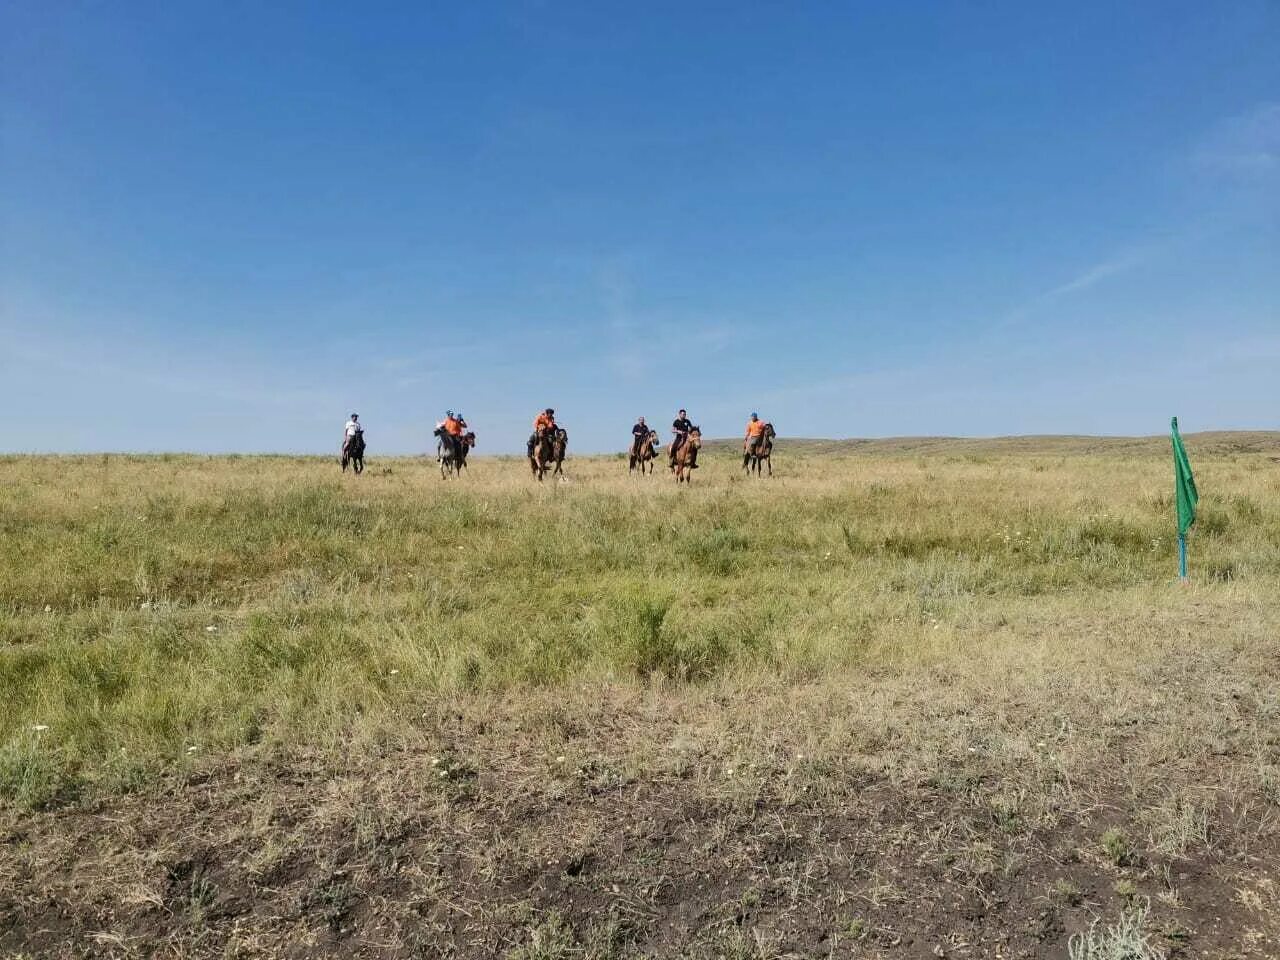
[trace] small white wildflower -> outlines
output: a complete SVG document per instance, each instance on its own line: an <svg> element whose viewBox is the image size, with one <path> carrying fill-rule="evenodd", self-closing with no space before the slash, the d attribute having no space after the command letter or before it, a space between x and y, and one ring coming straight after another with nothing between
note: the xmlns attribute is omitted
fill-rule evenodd
<svg viewBox="0 0 1280 960"><path fill-rule="evenodd" d="M205 628L207 632L212 633L217 631L217 625L209 625Z"/></svg>
<svg viewBox="0 0 1280 960"><path fill-rule="evenodd" d="M188 747L186 753L191 754L197 752L198 748L194 745Z"/></svg>
<svg viewBox="0 0 1280 960"><path fill-rule="evenodd" d="M566 758L563 756L558 756L556 759L556 763L564 763Z"/></svg>
<svg viewBox="0 0 1280 960"><path fill-rule="evenodd" d="M390 675L395 676L393 675L397 675L400 671L397 669L394 669L390 670Z"/></svg>
<svg viewBox="0 0 1280 960"><path fill-rule="evenodd" d="M48 725L44 724L36 724L32 726L32 730L37 732L41 732L45 731L49 729Z"/></svg>
<svg viewBox="0 0 1280 960"><path fill-rule="evenodd" d="M44 613L48 613L52 612L52 608L50 604L46 604L44 608Z"/></svg>

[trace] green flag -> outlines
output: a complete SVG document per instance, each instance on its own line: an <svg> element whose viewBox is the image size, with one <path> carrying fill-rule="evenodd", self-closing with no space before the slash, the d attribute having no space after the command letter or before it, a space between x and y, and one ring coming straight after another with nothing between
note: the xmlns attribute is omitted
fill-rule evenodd
<svg viewBox="0 0 1280 960"><path fill-rule="evenodd" d="M1188 458L1178 428L1177 418L1173 417L1171 425L1171 434L1175 472L1175 485L1178 527L1178 536L1183 537L1194 522L1198 495Z"/></svg>

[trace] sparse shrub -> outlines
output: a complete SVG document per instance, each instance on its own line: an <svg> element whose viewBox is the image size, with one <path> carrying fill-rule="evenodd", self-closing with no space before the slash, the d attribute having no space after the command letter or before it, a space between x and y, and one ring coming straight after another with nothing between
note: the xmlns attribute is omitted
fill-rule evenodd
<svg viewBox="0 0 1280 960"><path fill-rule="evenodd" d="M1124 832L1117 828L1111 828L1104 832L1101 838L1101 845L1107 860L1115 866L1125 866L1135 864L1137 857L1137 852L1130 840Z"/></svg>
<svg viewBox="0 0 1280 960"><path fill-rule="evenodd" d="M1183 857L1190 849L1203 847L1209 841L1209 823L1208 810L1196 803L1182 798L1176 798L1151 812L1153 849L1160 854L1171 857Z"/></svg>
<svg viewBox="0 0 1280 960"><path fill-rule="evenodd" d="M1145 930L1149 906L1144 904L1124 911L1115 923L1100 926L1101 920L1095 920L1087 931L1072 935L1068 943L1068 960L1164 960L1164 953L1150 941L1150 934Z"/></svg>

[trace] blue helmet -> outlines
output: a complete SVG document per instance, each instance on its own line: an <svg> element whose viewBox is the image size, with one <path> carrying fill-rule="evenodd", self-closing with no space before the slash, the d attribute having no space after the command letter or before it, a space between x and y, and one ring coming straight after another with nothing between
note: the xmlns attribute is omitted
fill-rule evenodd
<svg viewBox="0 0 1280 960"><path fill-rule="evenodd" d="M758 419L758 413L754 412L751 413L751 417L754 418Z"/></svg>

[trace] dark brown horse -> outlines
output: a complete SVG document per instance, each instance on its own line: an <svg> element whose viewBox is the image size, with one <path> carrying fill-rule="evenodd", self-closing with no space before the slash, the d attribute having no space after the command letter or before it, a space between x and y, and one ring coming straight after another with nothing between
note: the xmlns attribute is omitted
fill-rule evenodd
<svg viewBox="0 0 1280 960"><path fill-rule="evenodd" d="M344 443L341 459L341 466L344 473L350 463L355 474L363 473L364 465L365 442L362 430L358 430Z"/></svg>
<svg viewBox="0 0 1280 960"><path fill-rule="evenodd" d="M477 441L476 435L474 431L468 431L462 437L461 460L461 467L467 468L467 459L469 450L475 446Z"/></svg>
<svg viewBox="0 0 1280 960"><path fill-rule="evenodd" d="M762 463L767 469L767 473L771 477L771 453L776 433L771 423L765 422L762 434L753 442L749 438L744 444L743 466L749 475L753 473L760 477L762 470Z"/></svg>
<svg viewBox="0 0 1280 960"><path fill-rule="evenodd" d="M554 465L554 475L563 475L563 463L567 450L567 431L560 427L555 427L551 432L551 461Z"/></svg>
<svg viewBox="0 0 1280 960"><path fill-rule="evenodd" d="M658 454L659 434L651 429L647 435L634 437L629 453L629 472L634 472L638 469L642 474L647 472L651 474Z"/></svg>
<svg viewBox="0 0 1280 960"><path fill-rule="evenodd" d="M691 483L692 469L696 452L701 447L701 437L700 428L696 426L690 430L687 438L675 453L675 464L674 471L677 482Z"/></svg>
<svg viewBox="0 0 1280 960"><path fill-rule="evenodd" d="M546 430L540 430L531 438L528 455L533 475L541 482L549 468L553 470L553 475L563 475L563 462L567 448L567 431L559 427L553 427Z"/></svg>

